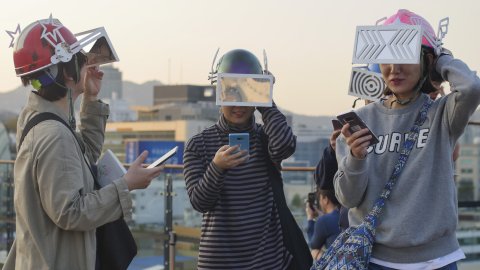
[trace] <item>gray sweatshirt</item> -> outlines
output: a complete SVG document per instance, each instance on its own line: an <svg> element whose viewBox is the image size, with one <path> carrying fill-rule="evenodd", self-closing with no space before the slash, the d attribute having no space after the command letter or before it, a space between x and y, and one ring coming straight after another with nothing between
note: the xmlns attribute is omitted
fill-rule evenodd
<svg viewBox="0 0 480 270"><path fill-rule="evenodd" d="M480 81L475 72L471 71L465 63L448 55L440 56L436 67L444 79L450 82L452 93L435 101L428 113L426 121L420 128L418 139L410 154L409 159L398 180L380 218L380 223L376 231L376 239L372 256L378 259L396 263L410 263L421 262L441 257L457 250L459 246L455 233L458 214L456 189L454 179L454 166L452 155L455 143L464 130L470 117L480 103ZM406 134L410 130L427 95L423 94L403 109L388 109L379 101L356 110L358 114L377 136L380 142L368 148L369 153L365 159L357 159L352 156L343 136L338 137L337 145L338 170L334 181L336 196L343 205L351 209L349 213L350 225L359 225L365 216L371 210L374 200L378 197L392 173Z"/></svg>

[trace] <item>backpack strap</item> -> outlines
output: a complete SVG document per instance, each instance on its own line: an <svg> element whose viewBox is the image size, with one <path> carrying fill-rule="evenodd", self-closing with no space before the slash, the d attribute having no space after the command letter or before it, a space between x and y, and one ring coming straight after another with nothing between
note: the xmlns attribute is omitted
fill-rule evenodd
<svg viewBox="0 0 480 270"><path fill-rule="evenodd" d="M44 112L36 115L31 119L28 121L22 133L18 147L17 152L19 151L25 137L32 128L41 122L48 120L55 120L65 125L72 133L77 141L78 143L78 139L76 136L74 132L71 128L62 118L57 115L53 113L48 112ZM84 145L79 142L79 145L82 151L82 153L85 153L85 149Z"/></svg>
<svg viewBox="0 0 480 270"><path fill-rule="evenodd" d="M53 120L57 121L61 123L68 128L74 137L82 151L82 155L94 179L94 183L96 188L99 190L100 186L97 179L96 166L90 164L85 156L85 148L84 144L80 142L73 129L59 116L53 113L48 112L44 112L36 115L31 119L27 123L25 127L22 132L17 151L17 154L26 136L31 129L38 124L44 121L49 120Z"/></svg>

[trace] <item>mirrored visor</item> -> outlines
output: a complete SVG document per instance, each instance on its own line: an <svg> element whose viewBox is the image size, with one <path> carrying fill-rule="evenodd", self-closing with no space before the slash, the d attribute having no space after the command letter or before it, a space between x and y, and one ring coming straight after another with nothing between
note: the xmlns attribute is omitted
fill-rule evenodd
<svg viewBox="0 0 480 270"><path fill-rule="evenodd" d="M79 33L75 35L78 41L72 46L73 53L77 53L78 51L83 50L87 57L87 62L86 66L102 65L105 64L120 61L105 30L103 27Z"/></svg>
<svg viewBox="0 0 480 270"><path fill-rule="evenodd" d="M219 72L218 77L216 93L216 104L223 106L247 106L270 107L272 106L273 89L273 75L243 74L221 73Z"/></svg>

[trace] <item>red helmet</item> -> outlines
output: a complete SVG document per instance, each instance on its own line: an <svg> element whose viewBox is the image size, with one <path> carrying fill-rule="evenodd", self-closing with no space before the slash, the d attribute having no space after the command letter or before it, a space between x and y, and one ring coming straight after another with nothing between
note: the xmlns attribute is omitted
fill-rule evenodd
<svg viewBox="0 0 480 270"><path fill-rule="evenodd" d="M26 27L20 34L15 44L14 52L13 56L15 69L17 76L24 76L49 67L61 61L66 62L70 61L72 54L70 48L77 40L70 30L63 26L59 20L50 18L49 19L41 20L33 23Z"/></svg>
<svg viewBox="0 0 480 270"><path fill-rule="evenodd" d="M419 15L405 9L399 9L397 13L389 17L384 23L384 25L396 24L419 25L423 29L422 45L435 49L437 46L436 42L437 38L433 29L429 22Z"/></svg>

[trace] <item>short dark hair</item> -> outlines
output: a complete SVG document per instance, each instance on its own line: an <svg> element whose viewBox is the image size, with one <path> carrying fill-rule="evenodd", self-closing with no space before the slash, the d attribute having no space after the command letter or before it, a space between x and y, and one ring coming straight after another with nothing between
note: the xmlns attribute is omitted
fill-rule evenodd
<svg viewBox="0 0 480 270"><path fill-rule="evenodd" d="M333 203L335 206L340 207L341 205L337 199L335 195L335 194L334 190L327 190L319 189L317 190L317 194L319 197L322 196L327 197L329 201Z"/></svg>
<svg viewBox="0 0 480 270"><path fill-rule="evenodd" d="M86 56L82 52L78 52L80 53L75 54L70 61L65 63L61 62L57 64L58 72L55 78L52 78L56 81L48 85L42 85L38 90L38 94L47 100L52 101L60 100L61 98L65 97L67 93L67 89L65 87L64 71L68 76L71 76L77 84L80 79L79 73L81 69L87 61ZM24 86L29 86L32 82L32 80L37 80L40 76L44 76L46 74L45 69L31 74L20 77Z"/></svg>

